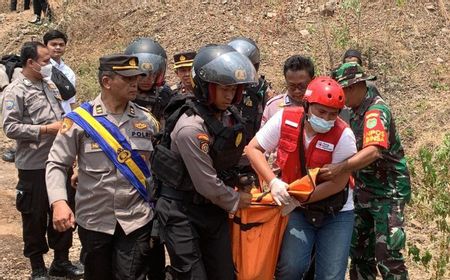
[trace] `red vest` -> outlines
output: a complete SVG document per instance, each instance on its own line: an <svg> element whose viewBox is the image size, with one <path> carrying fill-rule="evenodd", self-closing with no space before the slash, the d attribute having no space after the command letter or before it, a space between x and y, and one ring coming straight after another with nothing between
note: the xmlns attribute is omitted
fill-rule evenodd
<svg viewBox="0 0 450 280"><path fill-rule="evenodd" d="M281 168L282 180L288 184L304 176L301 172L301 168L298 147L298 143L301 124L301 120L305 112L302 107L286 107L283 112L282 119L280 139L277 152L277 165ZM305 158L306 160L307 169L321 167L332 162L332 154L344 130L348 127L346 123L338 117L333 128L328 133L317 133L314 137L307 149Z"/></svg>

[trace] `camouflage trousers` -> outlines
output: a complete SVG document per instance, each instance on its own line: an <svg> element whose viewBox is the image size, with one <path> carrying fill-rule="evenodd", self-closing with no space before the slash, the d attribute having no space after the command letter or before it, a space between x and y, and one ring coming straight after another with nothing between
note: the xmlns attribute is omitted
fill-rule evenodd
<svg viewBox="0 0 450 280"><path fill-rule="evenodd" d="M377 267L384 280L404 280L409 279L408 272L404 262L404 259L400 250L405 247L406 236L403 228L404 218L403 212L404 206L404 201L379 201L375 200L365 204L355 204L355 222L350 253L351 260L350 275L350 280L375 280L377 273Z"/></svg>

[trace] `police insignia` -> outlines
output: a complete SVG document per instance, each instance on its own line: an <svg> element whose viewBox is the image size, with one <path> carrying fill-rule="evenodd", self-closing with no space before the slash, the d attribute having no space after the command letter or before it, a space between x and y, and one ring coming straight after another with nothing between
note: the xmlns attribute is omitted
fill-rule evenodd
<svg viewBox="0 0 450 280"><path fill-rule="evenodd" d="M185 61L186 59L186 57L182 55L181 55L179 59L181 61Z"/></svg>
<svg viewBox="0 0 450 280"><path fill-rule="evenodd" d="M103 109L101 105L96 105L95 110L96 114L103 114Z"/></svg>
<svg viewBox="0 0 450 280"><path fill-rule="evenodd" d="M73 121L72 120L68 118L64 118L63 122L60 129L60 133L63 134L69 130L72 126L73 125Z"/></svg>
<svg viewBox="0 0 450 280"><path fill-rule="evenodd" d="M91 148L92 150L96 150L100 149L100 147L98 143L94 142L91 143Z"/></svg>
<svg viewBox="0 0 450 280"><path fill-rule="evenodd" d="M253 105L253 103L250 97L246 97L244 101L246 106L248 107L252 107Z"/></svg>
<svg viewBox="0 0 450 280"><path fill-rule="evenodd" d="M136 66L137 65L136 60L137 59L133 58L129 60L129 65L132 66Z"/></svg>
<svg viewBox="0 0 450 280"><path fill-rule="evenodd" d="M237 147L241 144L243 137L242 131L241 133L240 131L236 137L235 142L235 146Z"/></svg>
<svg viewBox="0 0 450 280"><path fill-rule="evenodd" d="M149 126L146 123L139 121L137 122L136 122L133 124L135 128L142 130L147 128Z"/></svg>
<svg viewBox="0 0 450 280"><path fill-rule="evenodd" d="M117 158L118 162L123 163L130 158L131 158L131 152L127 150L123 149L119 149L117 152L118 154Z"/></svg>
<svg viewBox="0 0 450 280"><path fill-rule="evenodd" d="M235 71L235 78L239 80L245 80L247 76L247 75L246 71L242 69L239 69Z"/></svg>
<svg viewBox="0 0 450 280"><path fill-rule="evenodd" d="M199 141L208 142L209 144L209 137L208 135L204 133L199 133L201 134L197 134L197 139L201 140Z"/></svg>
<svg viewBox="0 0 450 280"><path fill-rule="evenodd" d="M209 151L209 143L207 142L201 142L200 144L200 148L204 153L208 153Z"/></svg>
<svg viewBox="0 0 450 280"><path fill-rule="evenodd" d="M5 100L5 106L6 110L10 110L14 108L15 106L15 102L12 100Z"/></svg>
<svg viewBox="0 0 450 280"><path fill-rule="evenodd" d="M152 64L147 62L143 63L142 62L141 68L146 71L151 71L153 68Z"/></svg>

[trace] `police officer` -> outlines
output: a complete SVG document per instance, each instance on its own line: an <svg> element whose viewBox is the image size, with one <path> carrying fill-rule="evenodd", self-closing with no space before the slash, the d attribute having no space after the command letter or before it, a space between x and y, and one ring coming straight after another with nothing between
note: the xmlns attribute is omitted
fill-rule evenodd
<svg viewBox="0 0 450 280"><path fill-rule="evenodd" d="M361 66L355 62L349 62L342 65L336 72L335 78L344 89L346 97L346 105L352 109L350 124L356 138L358 153L344 162L327 166L320 171L325 180L346 172L354 172L356 181L355 198L355 224L350 254L351 258L350 279L375 279L377 274L377 267L384 279L408 279L408 273L401 251L404 247L406 236L403 228L404 218L403 210L405 205L410 199L411 195L410 178L404 153L391 111L385 102L367 83L375 77L365 74Z"/></svg>
<svg viewBox="0 0 450 280"><path fill-rule="evenodd" d="M173 86L171 88L174 94L193 94L193 87L192 83L191 72L193 61L196 55L196 52L184 52L174 55L174 68L176 74L180 80L180 82Z"/></svg>
<svg viewBox="0 0 450 280"><path fill-rule="evenodd" d="M138 56L139 62L139 68L147 73L147 76L143 77L138 80L138 93L134 102L150 110L155 117L161 122L163 115L163 111L169 102L173 94L170 88L165 81L165 74L167 63L167 56L165 51L160 44L150 38L138 38L125 49L125 54Z"/></svg>
<svg viewBox="0 0 450 280"><path fill-rule="evenodd" d="M179 160L177 174L186 174L178 182L170 183L162 178L161 196L156 205L157 217L162 226L162 235L169 253L171 263L177 279L234 279L234 270L231 252L230 236L228 222L228 213L249 206L251 197L248 193L235 191L233 183L223 181L225 174L237 164L246 145L244 131L238 111L230 105L239 103L245 85L256 82L256 71L250 61L231 47L224 45L210 45L201 49L194 60L193 67L194 93L198 101L194 101L186 112L180 116L170 134L170 150ZM175 176L169 170L167 176Z"/></svg>
<svg viewBox="0 0 450 280"><path fill-rule="evenodd" d="M68 258L69 250L72 244L72 231L61 233L56 232L51 225L52 213L49 207L45 179L45 163L50 149L61 124L62 117L64 113L60 105L61 98L56 87L50 80L51 68L49 52L45 45L38 42L26 42L21 49L22 71L18 78L11 83L4 91L3 113L3 128L7 137L15 139L17 143L16 163L19 179L17 187L17 194L16 207L21 213L22 219L24 246L24 256L30 259L32 270L31 279L48 279L47 270L44 263L43 256L48 250L48 246L54 250L54 259L50 269L50 275L57 276L77 277L83 275L83 271L72 265ZM61 182L61 188L66 189L66 182ZM45 237L47 232L48 245ZM64 169L64 174L68 171Z"/></svg>
<svg viewBox="0 0 450 280"><path fill-rule="evenodd" d="M268 93L271 89L269 84L266 80L264 75L261 75L258 80L258 83L247 85L244 90L242 101L237 106L240 111L245 123L247 140L247 144L249 142L260 128L263 111L268 98ZM259 70L260 62L260 51L255 41L249 38L243 37L236 37L229 42L228 44L236 50L250 59L257 72Z"/></svg>
<svg viewBox="0 0 450 280"><path fill-rule="evenodd" d="M267 103L262 116L261 127L277 112L284 107L295 106L301 106L304 94L309 83L314 77L315 72L313 63L311 59L298 55L293 55L286 60L283 69L286 85L286 89L284 93L273 97Z"/></svg>
<svg viewBox="0 0 450 280"><path fill-rule="evenodd" d="M148 268L148 256L150 248L150 231L153 212L148 201L145 188L135 182L123 168L132 159L143 173L148 166L150 153L153 149L151 138L158 129L158 124L147 110L130 101L136 97L138 76L145 73L138 69L138 57L123 55L113 55L100 58L99 77L102 93L93 100L67 115L53 145L48 158L46 179L49 202L54 211L53 226L62 233L75 225L74 215L67 203L67 192L63 186L66 179L66 170L77 157L79 172L76 200L76 221L81 242L85 251L85 279L145 279ZM98 129L90 130L88 125L80 120L82 112L98 121L101 127L105 127L122 146L110 152L102 143L108 138L97 133ZM129 148L125 145L123 141L128 142Z"/></svg>

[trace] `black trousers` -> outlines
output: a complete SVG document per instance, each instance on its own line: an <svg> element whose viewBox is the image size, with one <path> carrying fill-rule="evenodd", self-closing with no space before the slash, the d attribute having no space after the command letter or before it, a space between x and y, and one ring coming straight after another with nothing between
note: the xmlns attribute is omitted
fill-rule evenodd
<svg viewBox="0 0 450 280"><path fill-rule="evenodd" d="M33 0L33 8L34 14L38 16L40 19L42 12L47 12L47 11L49 8L47 1L48 0Z"/></svg>
<svg viewBox="0 0 450 280"><path fill-rule="evenodd" d="M89 230L78 226L78 232L85 254L85 267L84 280L109 280L113 279L120 280L145 280L148 272L148 267L150 248L150 237L151 223L144 226L127 235L124 232L118 222L117 226L113 235Z"/></svg>
<svg viewBox="0 0 450 280"><path fill-rule="evenodd" d="M231 280L235 278L234 271L234 267L231 252L231 244L227 213L223 210L215 205L211 204L197 204L160 197L157 202L156 209L157 217L162 229L161 233L161 237L164 241L170 257L171 265L176 275L176 279L200 279Z"/></svg>
<svg viewBox="0 0 450 280"><path fill-rule="evenodd" d="M10 3L10 10L12 11L16 11L17 9L17 0L11 0ZM24 10L26 10L30 8L30 0L24 0Z"/></svg>
<svg viewBox="0 0 450 280"><path fill-rule="evenodd" d="M30 257L42 255L48 252L49 247L56 251L63 252L67 252L72 245L72 230L60 233L53 229L52 218L52 213L49 205L45 180L45 170L20 170L19 168L18 173L19 180L17 185L16 208L21 212L24 244L24 256L30 258ZM48 245L46 238L47 233Z"/></svg>

